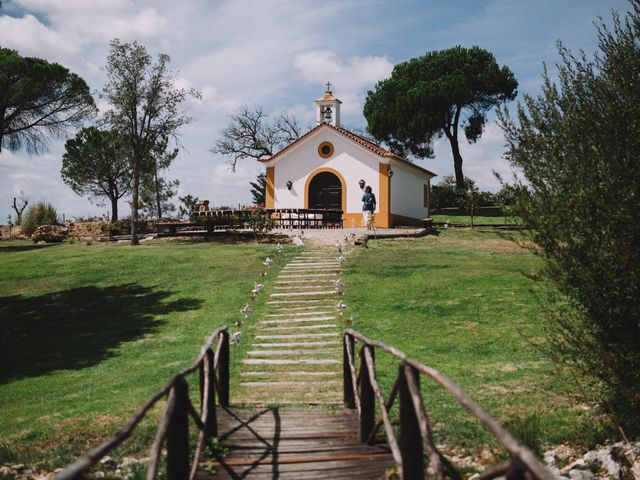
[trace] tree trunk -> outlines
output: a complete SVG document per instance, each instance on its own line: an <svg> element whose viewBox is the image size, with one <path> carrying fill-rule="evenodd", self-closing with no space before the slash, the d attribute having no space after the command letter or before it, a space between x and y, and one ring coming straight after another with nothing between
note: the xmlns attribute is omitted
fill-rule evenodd
<svg viewBox="0 0 640 480"><path fill-rule="evenodd" d="M155 186L156 200L157 208L158 220L162 219L161 203L160 186L159 186L157 169L157 165L154 165L154 172Z"/></svg>
<svg viewBox="0 0 640 480"><path fill-rule="evenodd" d="M464 177L462 167L463 159L460 153L457 137L449 137L450 142L453 156L454 164L454 170L456 182L456 189L464 189Z"/></svg>
<svg viewBox="0 0 640 480"><path fill-rule="evenodd" d="M450 143L452 151L454 163L454 170L456 182L456 189L460 190L464 189L464 177L462 167L463 160L459 150L458 137L458 128L459 120L462 108L460 106L456 106L453 118L445 125L444 132Z"/></svg>
<svg viewBox="0 0 640 480"><path fill-rule="evenodd" d="M139 167L139 161L134 159L133 184L132 194L131 211L132 209L131 216L132 219L131 224L131 238L130 245L139 245L138 232L138 221L139 217L138 213L139 193L140 174Z"/></svg>
<svg viewBox="0 0 640 480"><path fill-rule="evenodd" d="M111 222L116 222L118 219L118 208L117 203L118 199L117 194L110 198L111 204Z"/></svg>

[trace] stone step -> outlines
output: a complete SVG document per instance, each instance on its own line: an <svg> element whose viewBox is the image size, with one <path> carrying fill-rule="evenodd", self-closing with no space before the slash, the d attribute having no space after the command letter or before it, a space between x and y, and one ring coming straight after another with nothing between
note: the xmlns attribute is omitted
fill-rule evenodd
<svg viewBox="0 0 640 480"><path fill-rule="evenodd" d="M280 314L282 313L274 314L268 314L265 316L271 318L276 317L276 318L283 317L310 317L318 314L316 313L318 312L293 312L291 313L286 313Z"/></svg>
<svg viewBox="0 0 640 480"><path fill-rule="evenodd" d="M341 343L334 341L314 341L310 342L285 342L263 343L256 343L252 344L253 347L258 348L269 348L292 347L313 347L326 346L339 347Z"/></svg>
<svg viewBox="0 0 640 480"><path fill-rule="evenodd" d="M319 358L306 358L304 359L248 359L242 360L242 363L248 365L302 365L307 364L311 365L330 364L340 364L343 362L335 359Z"/></svg>
<svg viewBox="0 0 640 480"><path fill-rule="evenodd" d="M336 290L324 290L322 291L318 290L316 291L295 292L283 293L274 293L270 294L270 298L275 297L287 297L308 296L317 296L336 295Z"/></svg>
<svg viewBox="0 0 640 480"><path fill-rule="evenodd" d="M270 310L278 313L271 314L267 314L267 316L284 315L283 311L284 312L309 313L320 313L325 312L327 313L333 309L334 305L325 305L327 306L319 305L312 305L310 306L303 306L275 307Z"/></svg>
<svg viewBox="0 0 640 480"><path fill-rule="evenodd" d="M255 338L260 340L281 339L286 339L317 338L336 337L340 336L336 333L306 333L302 334L297 334L263 335L256 335Z"/></svg>
<svg viewBox="0 0 640 480"><path fill-rule="evenodd" d="M290 331L295 330L304 330L325 329L330 328L334 329L337 328L337 324L319 324L321 325L303 326L281 327L282 326L276 327L270 327L261 329L261 332Z"/></svg>
<svg viewBox="0 0 640 480"><path fill-rule="evenodd" d="M337 385L343 383L336 380L323 380L321 381L285 381L263 382L241 382L240 384L241 386L258 387L269 387L288 386L321 385Z"/></svg>
<svg viewBox="0 0 640 480"><path fill-rule="evenodd" d="M253 371L241 372L241 376L259 377L268 376L272 376L276 375L281 376L335 376L340 375L340 372L332 371L299 371Z"/></svg>
<svg viewBox="0 0 640 480"><path fill-rule="evenodd" d="M297 306L304 304L309 304L314 303L316 304L321 303L325 303L328 301L325 299L300 299L296 300L277 300L267 301L267 304L280 304L278 305L294 304Z"/></svg>
<svg viewBox="0 0 640 480"><path fill-rule="evenodd" d="M305 267L332 267L339 266L339 261L324 261L320 262L310 261L304 261L302 262L291 262L284 268Z"/></svg>
<svg viewBox="0 0 640 480"><path fill-rule="evenodd" d="M320 289L329 287L331 284L327 282L322 284L301 284L285 286L279 285L274 286L274 290L285 291L308 291L308 289Z"/></svg>
<svg viewBox="0 0 640 480"><path fill-rule="evenodd" d="M254 356L289 355L329 355L333 354L340 353L340 349L298 349L294 350L254 350L247 352L249 356Z"/></svg>
<svg viewBox="0 0 640 480"><path fill-rule="evenodd" d="M304 274L281 275L277 278L279 279L288 279L305 278L326 277L334 277L336 276L335 272L333 273L328 273L308 274Z"/></svg>
<svg viewBox="0 0 640 480"><path fill-rule="evenodd" d="M296 319L296 318L287 319L271 320L259 321L258 323L262 325L272 325L285 324L304 323L321 321L330 320L335 320L335 316L331 316L327 317L323 317L301 318Z"/></svg>

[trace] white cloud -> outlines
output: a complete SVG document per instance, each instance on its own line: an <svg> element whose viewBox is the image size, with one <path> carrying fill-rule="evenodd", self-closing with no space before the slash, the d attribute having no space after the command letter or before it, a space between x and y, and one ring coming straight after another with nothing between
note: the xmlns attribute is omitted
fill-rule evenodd
<svg viewBox="0 0 640 480"><path fill-rule="evenodd" d="M342 58L335 52L327 50L316 50L295 55L294 64L296 69L300 75L306 82L318 85L330 80L334 86L337 95L343 103L342 110L345 114L352 114L361 113L366 90L374 87L377 82L388 77L393 69L393 65L387 57L373 56Z"/></svg>
<svg viewBox="0 0 640 480"><path fill-rule="evenodd" d="M608 16L609 7L628 8L625 0L610 0L610 7L599 0L542 1L532 5L506 0L488 0L477 9L443 0L435 0L426 7L419 2L367 0L357 2L300 0L220 0L212 3L205 0L55 0L5 0L0 16L0 45L19 50L22 54L59 62L84 78L93 90L101 90L105 79L104 65L110 39L139 40L154 57L161 52L171 55L173 69L179 71L178 86L194 87L203 94L201 100L191 100L183 107L196 120L180 131L183 148L170 173L181 181L180 194L191 193L219 205L250 202L249 183L263 167L250 159L239 163L237 173L230 173L224 159L207 151L240 104L257 104L273 115L285 110L296 115L303 126L313 125L315 118L313 100L321 95L325 81L332 81L336 95L342 100L342 124L363 126L362 107L366 91L391 73L392 64L437 48L446 48L456 43L477 44L495 51L498 62L512 66L523 90L539 84L541 61L555 62L553 42L566 34L568 46L593 51L593 19L597 13ZM8 195L24 190L33 198L45 197L69 216L103 212L75 194L61 180L59 174L64 141L54 141L48 155L30 158L25 152L0 152L0 191ZM462 145L465 172L476 179L482 188L495 188L492 169L503 171L501 131L491 124L477 145ZM419 162L442 176L453 171L449 145L438 142L436 159ZM7 198L0 198L0 220L9 213ZM97 99L102 111L105 103Z"/></svg>

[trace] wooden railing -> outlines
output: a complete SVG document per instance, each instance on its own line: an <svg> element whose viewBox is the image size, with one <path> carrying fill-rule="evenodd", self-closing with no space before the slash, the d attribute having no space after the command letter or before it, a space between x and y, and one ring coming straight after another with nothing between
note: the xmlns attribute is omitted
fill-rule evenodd
<svg viewBox="0 0 640 480"><path fill-rule="evenodd" d="M69 480L83 478L85 473L96 463L128 438L147 413L157 402L166 397L167 402L150 451L146 479L151 480L156 479L162 448L166 445L166 480L177 480L194 479L197 469L197 461L204 445L211 438L217 436L216 393L220 407L229 407L229 334L226 326L215 330L202 347L199 355L193 365L179 372L135 413L127 424L113 436L56 475L56 480ZM199 371L199 381L200 403L199 414L189 398L187 376ZM189 429L189 417L191 417L198 431L198 436L192 463L190 466Z"/></svg>
<svg viewBox="0 0 640 480"><path fill-rule="evenodd" d="M384 426L386 438L402 479L422 479L426 477L425 454L434 477L441 480L447 477L453 479L463 478L455 468L437 448L433 436L432 427L425 409L420 390L420 376L424 375L439 384L489 431L509 454L511 459L480 476L480 480L487 480L502 476L508 479L533 479L555 480L555 476L524 446L469 397L452 381L437 371L411 359L404 353L381 342L370 339L348 328L344 335L343 352L344 404L348 408L357 410L360 422L359 438L362 443L373 443L380 428ZM398 358L399 371L388 398L385 397L376 377L375 352L376 348ZM395 430L390 411L396 400L399 399L399 435ZM356 342L361 345L358 351L359 369L356 368ZM376 422L376 404L380 415Z"/></svg>

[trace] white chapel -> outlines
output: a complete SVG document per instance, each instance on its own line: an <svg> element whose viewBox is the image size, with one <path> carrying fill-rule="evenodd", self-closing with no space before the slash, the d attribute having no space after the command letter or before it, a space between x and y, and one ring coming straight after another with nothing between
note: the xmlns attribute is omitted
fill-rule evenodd
<svg viewBox="0 0 640 480"><path fill-rule="evenodd" d="M363 227L362 208L362 196L365 187L370 185L377 199L377 205L374 217L375 226L381 228L416 225L429 216L429 201L430 181L435 174L340 126L340 102L328 88L322 97L315 101L317 112L317 125L293 142L270 157L258 160L266 165L266 209L319 209L342 210L343 227Z"/></svg>

